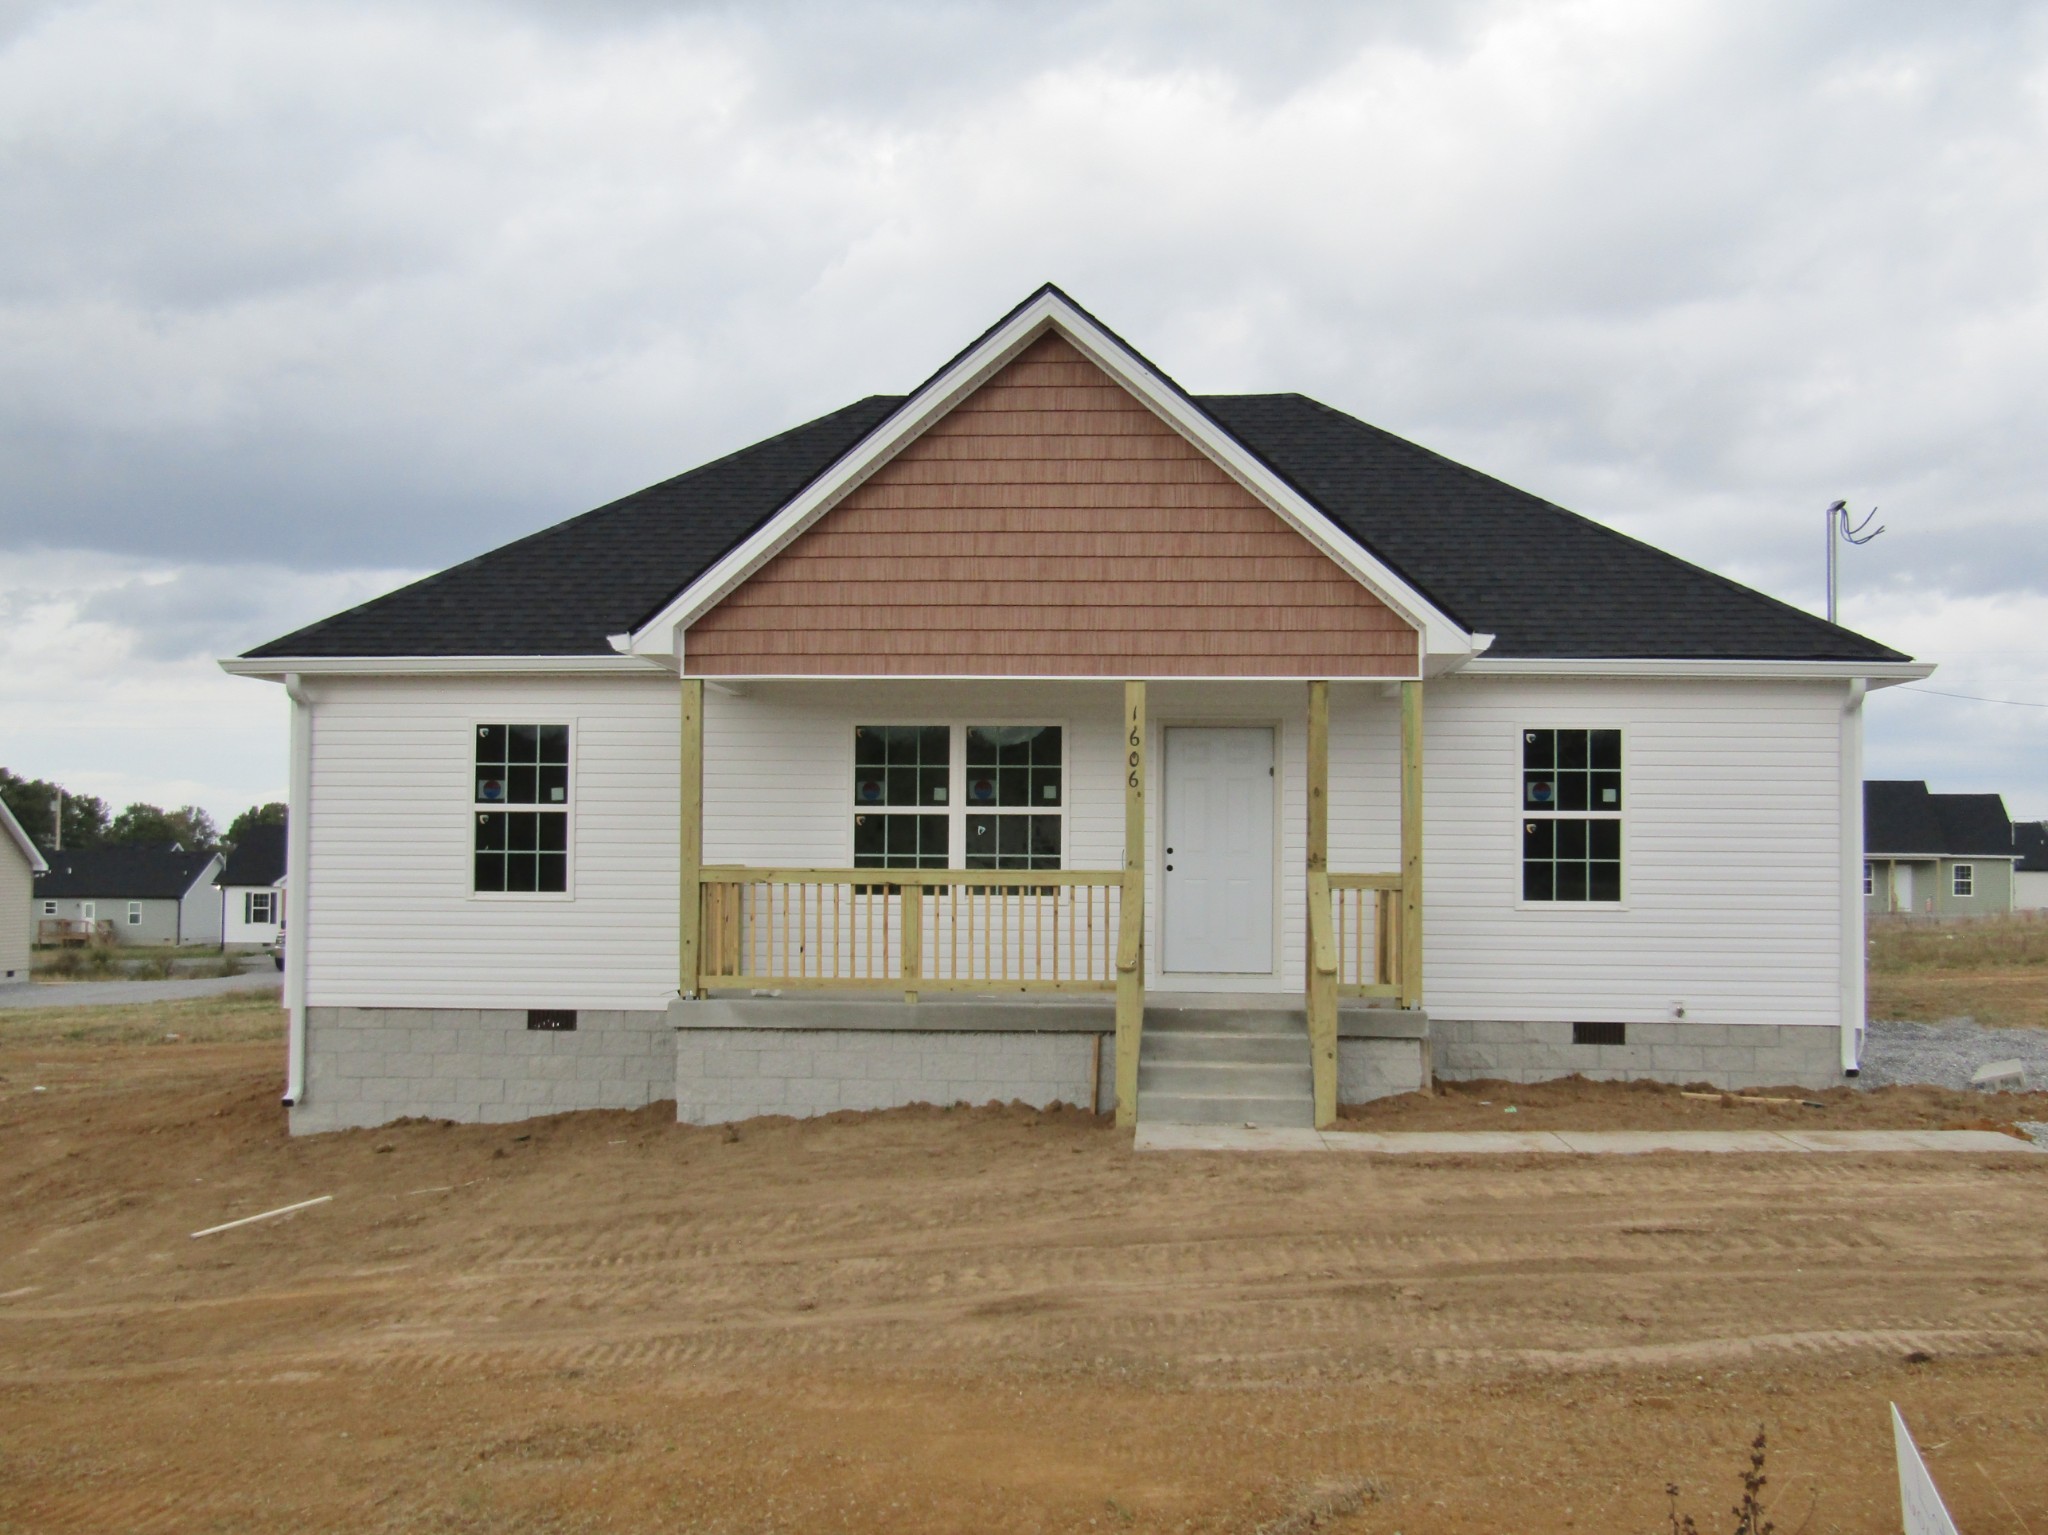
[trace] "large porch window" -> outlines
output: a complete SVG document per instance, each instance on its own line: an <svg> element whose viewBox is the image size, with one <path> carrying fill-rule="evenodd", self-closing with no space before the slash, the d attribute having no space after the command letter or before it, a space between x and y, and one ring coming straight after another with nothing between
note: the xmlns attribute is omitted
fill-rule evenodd
<svg viewBox="0 0 2048 1535"><path fill-rule="evenodd" d="M1059 869L1062 865L1064 838L1064 730L1053 724L966 725L902 724L857 726L854 741L853 847L855 868ZM964 794L952 792L956 776L964 783Z"/></svg>

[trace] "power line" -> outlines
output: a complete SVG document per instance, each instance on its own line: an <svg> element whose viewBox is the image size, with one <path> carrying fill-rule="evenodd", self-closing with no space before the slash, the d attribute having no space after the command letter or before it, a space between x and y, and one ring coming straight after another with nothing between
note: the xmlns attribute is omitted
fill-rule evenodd
<svg viewBox="0 0 2048 1535"><path fill-rule="evenodd" d="M2011 706L2048 709L2048 703L1990 698L1986 697L1904 685L1901 690L1956 699Z"/></svg>

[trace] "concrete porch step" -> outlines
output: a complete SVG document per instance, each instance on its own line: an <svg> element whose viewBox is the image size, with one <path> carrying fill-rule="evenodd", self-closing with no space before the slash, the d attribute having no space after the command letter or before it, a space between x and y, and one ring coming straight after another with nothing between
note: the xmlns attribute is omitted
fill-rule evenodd
<svg viewBox="0 0 2048 1535"><path fill-rule="evenodd" d="M1235 1063L1249 1065L1305 1063L1308 1059L1305 1028L1288 1033L1237 1033L1222 1031L1172 1031L1170 1037L1163 1032L1151 1046L1141 1051L1141 1063L1154 1061Z"/></svg>
<svg viewBox="0 0 2048 1535"><path fill-rule="evenodd" d="M1143 1026L1146 1034L1174 1035L1189 1034L1272 1035L1306 1039L1306 1021L1303 1009L1255 1008L1164 1008L1147 1006Z"/></svg>
<svg viewBox="0 0 2048 1535"><path fill-rule="evenodd" d="M1309 1094L1266 1097L1254 1096L1210 1096L1140 1092L1139 1124L1168 1125L1253 1125L1263 1128L1313 1128L1313 1102Z"/></svg>
<svg viewBox="0 0 2048 1535"><path fill-rule="evenodd" d="M1155 1091L1171 1095L1258 1097L1312 1094L1312 1069L1306 1058L1291 1061L1250 1063L1226 1060L1141 1060L1139 1072L1140 1093Z"/></svg>

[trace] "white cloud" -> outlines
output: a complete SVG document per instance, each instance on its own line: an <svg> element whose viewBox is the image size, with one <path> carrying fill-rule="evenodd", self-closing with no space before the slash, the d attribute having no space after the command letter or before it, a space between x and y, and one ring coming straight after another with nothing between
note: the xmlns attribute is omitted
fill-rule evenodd
<svg viewBox="0 0 2048 1535"><path fill-rule="evenodd" d="M221 673L216 660L407 580L398 572L332 572L309 575L264 565L190 566L74 551L12 554L0 566L0 766L106 799L116 808L136 800L168 805L200 803L222 824L247 805L286 797L287 715L279 687Z"/></svg>

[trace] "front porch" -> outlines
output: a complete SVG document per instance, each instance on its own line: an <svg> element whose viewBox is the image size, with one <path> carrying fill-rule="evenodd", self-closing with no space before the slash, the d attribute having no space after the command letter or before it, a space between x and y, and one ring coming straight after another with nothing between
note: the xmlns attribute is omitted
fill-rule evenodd
<svg viewBox="0 0 2048 1535"><path fill-rule="evenodd" d="M1206 685L1121 683L1121 726L1097 748L1076 725L1060 760L1062 820L1058 861L968 868L970 839L941 840L943 868L857 858L853 867L706 860L707 770L718 777L717 752L707 760L705 680L682 679L681 904L678 1003L679 1074L706 1084L704 1116L885 1106L869 1099L982 1102L1025 1080L1044 1096L1115 1109L1118 1124L1195 1112L1182 1100L1230 1098L1188 1089L1235 1072L1253 1089L1300 1072L1309 1123L1332 1124L1340 1098L1422 1086L1430 1069L1422 987L1422 683L1339 683L1353 700L1346 740L1386 739L1370 760L1340 761L1353 799L1388 811L1393 868L1332 868L1331 683L1321 680ZM1274 718L1273 731L1271 880L1236 898L1250 924L1268 923L1272 970L1190 970L1188 927L1169 928L1165 905L1193 912L1189 839L1207 822L1191 815L1192 779L1169 777L1157 746L1218 716L1189 702L1234 688L1245 703L1230 718ZM838 685L841 716L865 685L877 718L903 718L901 683ZM714 701L740 710L747 683L714 682ZM1102 694L1118 685L1080 680L1043 686ZM1345 823L1356 845L1372 817L1354 806ZM753 1096L712 1088L745 1080L761 1084ZM1099 860L1119 822L1121 858ZM1171 822L1160 800L1177 791L1184 802ZM777 1073L795 1055L814 1063L792 1076ZM1248 1090L1253 1118L1275 1094Z"/></svg>

